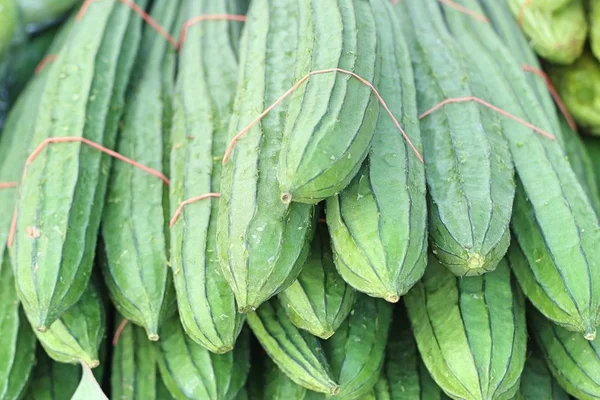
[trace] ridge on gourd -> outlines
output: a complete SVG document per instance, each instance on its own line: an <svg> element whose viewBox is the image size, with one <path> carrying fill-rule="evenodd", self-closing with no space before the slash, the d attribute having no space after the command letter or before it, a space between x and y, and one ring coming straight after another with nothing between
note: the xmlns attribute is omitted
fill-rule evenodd
<svg viewBox="0 0 600 400"><path fill-rule="evenodd" d="M79 384L81 377L81 369L80 365L68 364L54 361L47 355L41 346L38 346L36 354L36 360L32 375L31 381L24 399L27 400L47 400L70 399L75 392Z"/></svg>
<svg viewBox="0 0 600 400"><path fill-rule="evenodd" d="M99 353L100 346L105 332L105 309L95 284L91 282L78 302L69 309L44 332L35 331L36 336L48 355L56 361L66 363L76 363L83 362L91 368L95 368L100 364Z"/></svg>
<svg viewBox="0 0 600 400"><path fill-rule="evenodd" d="M247 315L247 322L255 336L269 356L286 375L297 384L313 391L334 395L340 393L340 386L333 380L330 367L318 339L304 330L300 330L294 326L286 314L283 306L278 301L272 300L264 303L256 312Z"/></svg>
<svg viewBox="0 0 600 400"><path fill-rule="evenodd" d="M367 160L349 185L339 194L327 200L326 216L335 256L335 264L340 274L352 287L371 296L383 298L390 302L397 302L423 274L426 264L427 242L427 210L424 166L415 156L385 111L381 109ZM378 0L371 2L378 32L378 51L381 58L381 75L386 78L378 88L394 115L402 116L402 126L418 151L422 150L416 100L416 92L409 51L397 18L390 3Z"/></svg>
<svg viewBox="0 0 600 400"><path fill-rule="evenodd" d="M583 400L591 400L600 398L600 337L591 341L585 339L576 332L571 332L552 323L531 306L528 310L528 316L531 327L531 331L553 376L564 389L575 398Z"/></svg>
<svg viewBox="0 0 600 400"><path fill-rule="evenodd" d="M378 117L379 104L372 90L355 78L338 72L313 76L292 94L287 110L277 177L280 185L282 202L293 202L314 203L336 194L349 184L367 155ZM371 2L362 0L302 0L297 17L301 35L298 44L298 56L295 64L294 77L296 82L312 71L338 68L352 72L369 82L377 84L379 76L377 54L377 37Z"/></svg>
<svg viewBox="0 0 600 400"><path fill-rule="evenodd" d="M147 337L143 329L129 322L120 333L117 344L114 348L112 355L111 381L111 398L123 400L146 399L151 400L155 399L162 400L158 395L158 386L160 379L154 347Z"/></svg>
<svg viewBox="0 0 600 400"><path fill-rule="evenodd" d="M573 170L593 204L597 215L600 210L600 197L597 183L593 182L593 169L592 160L577 133L573 131L565 117L557 114L557 108L551 95L545 79L532 72L527 72L526 77L530 87L534 91L538 101L545 111L545 119L551 124L552 130L567 155ZM505 2L501 2L490 0L480 0L481 5L490 19L497 33L502 39L508 50L523 67L532 67L537 70L541 70L540 63Z"/></svg>
<svg viewBox="0 0 600 400"><path fill-rule="evenodd" d="M219 201L217 232L217 250L223 274L233 291L239 312L246 313L254 311L264 302L293 283L308 254L314 227L312 204L281 204L276 175L277 159L280 153L283 131L283 120L288 106L285 101L275 112L268 114L241 139L236 144L228 161L224 164L221 179L221 197ZM299 9L308 7L309 0L283 0L275 2L266 0L255 0L251 4L240 43L239 82L229 128L231 137L255 118L257 110L274 101L286 90L293 85L293 72L297 54L299 35L298 19Z"/></svg>
<svg viewBox="0 0 600 400"><path fill-rule="evenodd" d="M20 188L13 252L15 275L19 296L30 321L36 330L45 331L57 318L78 301L88 284L92 266L108 174L110 157L81 143L48 145L28 168L27 175ZM35 132L31 144L38 145L50 137L81 137L109 148L113 147L125 89L131 67L136 40L132 35L127 35L132 11L127 7L115 7L116 2L99 2L94 5L93 12L86 13L81 20L75 22L62 49L48 70L48 77L40 101L40 106L35 119Z"/></svg>
<svg viewBox="0 0 600 400"><path fill-rule="evenodd" d="M418 348L424 363L436 382L449 397L467 400L481 400L510 399L518 392L520 376L525 362L527 333L525 323L525 309L523 297L505 261L501 261L495 271L479 276L457 278L441 265L434 257L430 255L428 267L423 278L404 298Z"/></svg>
<svg viewBox="0 0 600 400"><path fill-rule="evenodd" d="M0 399L12 400L22 398L28 384L35 361L36 340L34 335L18 300L14 280L13 272L9 260L8 252L2 250L0 262L0 381Z"/></svg>
<svg viewBox="0 0 600 400"><path fill-rule="evenodd" d="M553 377L538 349L534 348L527 358L521 378L520 391L522 400L536 400L540 399L555 400L568 400L569 396Z"/></svg>
<svg viewBox="0 0 600 400"><path fill-rule="evenodd" d="M334 378L340 384L340 391L330 398L347 400L360 399L370 391L378 381L383 365L387 340L392 317L392 305L384 300L371 297L360 293L350 314L333 336L322 344Z"/></svg>
<svg viewBox="0 0 600 400"><path fill-rule="evenodd" d="M247 330L242 330L235 347L232 351L225 354L214 354L192 340L185 332L179 321L179 317L175 314L162 324L161 333L161 340L155 343L159 368L165 385L173 397L178 400L194 399L201 400L233 400L242 390L245 384L250 367L250 361L249 334Z"/></svg>
<svg viewBox="0 0 600 400"><path fill-rule="evenodd" d="M230 29L230 25L241 23L228 21L212 21L189 27L184 44L180 51L177 85L174 101L174 115L172 131L170 205L173 214L183 201L203 194L220 192L221 158L225 151L229 135L228 124L236 91L238 72L237 50L231 44L239 41L239 36ZM221 271L216 251L217 217L220 203L219 199L207 199L184 208L176 224L172 226L170 237L171 260L180 318L186 333L196 342L217 353L224 353L231 350L242 327L243 317L237 313L234 295ZM187 0L184 6L186 19L205 14L223 14L237 12L242 2L238 0L226 2Z"/></svg>
<svg viewBox="0 0 600 400"><path fill-rule="evenodd" d="M448 398L432 378L419 355L417 347L404 306L399 306L395 313L386 349L386 357L382 376L386 377L387 390L390 400L444 400Z"/></svg>
<svg viewBox="0 0 600 400"><path fill-rule="evenodd" d="M276 364L267 357L264 367L264 378L265 382L264 393L260 400L279 400L283 399L288 400L325 400L325 395L324 394L311 391L297 384L293 381L284 373L279 368Z"/></svg>
<svg viewBox="0 0 600 400"><path fill-rule="evenodd" d="M564 151L558 143L518 124L505 131L518 177L511 227L513 236L528 261L523 268L513 270L526 296L546 315L562 315L555 322L593 338L600 320L600 249L600 225L591 202L573 170ZM446 8L445 14L469 34L471 61L486 73L486 79L495 94L495 104L504 110L523 119L546 132L550 132L552 127L545 115L521 68L489 24L478 22L453 9ZM479 2L472 0L456 0L459 4L475 12L480 12Z"/></svg>
<svg viewBox="0 0 600 400"><path fill-rule="evenodd" d="M311 252L303 267L300 274L294 283L278 295L279 300L289 318L295 326L323 339L327 339L332 336L351 311L357 294L342 278L337 272L335 267L327 229L319 226L311 245Z"/></svg>
<svg viewBox="0 0 600 400"><path fill-rule="evenodd" d="M171 283L167 254L167 244L163 206L163 192L167 190L163 182L148 173L123 162L113 162L102 220L102 247L104 251L102 270L112 300L119 312L130 321L145 328L150 340L158 340L158 330L170 301L168 287ZM168 41L149 25L144 25L141 42L128 91L122 125L116 147L118 153L150 168L161 171L163 160L163 117L165 110L163 95L166 89L162 83L163 79L175 79L169 75L169 59L174 57L175 50L171 47ZM173 32L180 30L180 24L176 24L180 6L180 0L161 0L154 2L151 15L160 25Z"/></svg>
<svg viewBox="0 0 600 400"><path fill-rule="evenodd" d="M423 143L429 199L429 233L434 254L454 273L460 276L478 275L493 270L505 253L510 241L509 227L511 206L514 194L512 164L499 128L488 109L472 102L457 104L449 104L421 120L420 124ZM452 39L444 24L437 1L406 0L395 5L410 51L414 70L418 109L421 114L448 99L475 96L482 91L481 83L474 82L471 70L466 67L466 56Z"/></svg>

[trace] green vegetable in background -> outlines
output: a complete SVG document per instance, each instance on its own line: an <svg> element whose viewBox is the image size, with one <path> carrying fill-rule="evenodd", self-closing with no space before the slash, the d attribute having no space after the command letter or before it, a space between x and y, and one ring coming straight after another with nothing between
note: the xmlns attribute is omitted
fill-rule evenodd
<svg viewBox="0 0 600 400"><path fill-rule="evenodd" d="M572 65L567 67L563 66L550 66L548 70L549 75L567 108L577 122L586 132L599 136L600 134L600 62L593 57L591 53L586 52Z"/></svg>
<svg viewBox="0 0 600 400"><path fill-rule="evenodd" d="M584 9L583 0L546 0L542 1L520 0L508 0L511 11L520 22L523 30L529 38L534 49L541 57L558 64L571 64L581 55L587 33L587 23Z"/></svg>
<svg viewBox="0 0 600 400"><path fill-rule="evenodd" d="M77 4L83 2L80 0L7 0L9 1L18 2L20 17L21 21L25 26L26 30L30 33L38 31L53 23L59 19Z"/></svg>
<svg viewBox="0 0 600 400"><path fill-rule="evenodd" d="M590 6L588 12L588 16L590 27L590 33L589 35L592 51L596 58L600 61L600 0L590 0Z"/></svg>
<svg viewBox="0 0 600 400"><path fill-rule="evenodd" d="M18 11L16 5L15 0L0 0L0 62L3 54L10 44L17 27L18 19ZM38 0L31 0L34 1Z"/></svg>

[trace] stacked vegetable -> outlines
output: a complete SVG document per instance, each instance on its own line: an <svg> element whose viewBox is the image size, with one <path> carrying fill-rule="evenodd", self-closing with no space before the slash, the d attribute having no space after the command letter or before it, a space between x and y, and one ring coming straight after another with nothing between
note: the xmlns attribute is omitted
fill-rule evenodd
<svg viewBox="0 0 600 400"><path fill-rule="evenodd" d="M545 3L489 0L276 0L121 0L88 2L56 32L43 63L13 104L0 140L0 305L0 399L105 398L101 388L114 399L459 399L480 400L600 398L600 189L600 144L583 141L558 111L531 47L519 27L519 21L528 35L566 14L575 14L580 2L546 2L551 15L540 12ZM534 48L543 55L549 44L538 40Z"/></svg>

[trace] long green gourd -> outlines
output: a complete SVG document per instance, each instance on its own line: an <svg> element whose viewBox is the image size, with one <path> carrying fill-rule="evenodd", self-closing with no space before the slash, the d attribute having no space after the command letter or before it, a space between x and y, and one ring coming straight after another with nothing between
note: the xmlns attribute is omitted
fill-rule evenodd
<svg viewBox="0 0 600 400"><path fill-rule="evenodd" d="M386 358L382 374L385 378L385 386L390 400L444 400L448 398L432 378L419 355L417 347L408 318L403 307L395 312L394 317L386 349ZM376 393L381 390L376 387Z"/></svg>
<svg viewBox="0 0 600 400"><path fill-rule="evenodd" d="M18 299L12 267L6 243L16 199L17 189L7 188L0 191L0 263L0 317L0 348L3 352L0 358L0 399L17 399L22 397L28 383L35 360L36 340ZM34 129L35 114L39 106L39 99L47 79L48 71L43 70L33 78L20 95L8 116L7 123L0 139L0 182L16 182L20 179ZM60 51L70 28L70 23L66 23L53 42L49 51L53 53Z"/></svg>
<svg viewBox="0 0 600 400"><path fill-rule="evenodd" d="M597 187L600 188L600 139L591 137L584 137L584 144L592 162L592 168L594 172L594 175L596 179Z"/></svg>
<svg viewBox="0 0 600 400"><path fill-rule="evenodd" d="M45 331L63 313L79 300L86 287L90 276L110 163L110 157L81 143L51 144L41 152L30 166L18 200L18 216L13 250L15 273L19 296L35 329ZM113 2L93 2L81 20L75 22L63 49L49 69L47 83L41 96L39 111L35 117L35 132L32 143L35 147L50 137L70 136L84 138L113 148L124 94L137 42L129 27L139 20L127 6Z"/></svg>
<svg viewBox="0 0 600 400"><path fill-rule="evenodd" d="M525 323L525 309L523 296L511 276L511 271L503 259L495 271L477 277L457 278L430 256L428 266L423 279L404 298L418 348L424 362L436 383L452 398L468 400L509 400L518 392L520 376L525 362L527 333Z"/></svg>
<svg viewBox="0 0 600 400"><path fill-rule="evenodd" d="M49 356L58 362L69 363L76 363L83 362L91 368L97 367L100 363L99 350L105 331L105 311L101 296L94 284L90 283L79 301L67 311L44 332L35 330L35 334Z"/></svg>
<svg viewBox="0 0 600 400"><path fill-rule="evenodd" d="M368 159L348 187L339 194L327 200L327 221L331 234L337 269L343 278L359 291L394 302L407 292L422 275L426 264L427 238L427 210L424 166L418 159L387 113L381 109ZM422 149L416 101L416 92L409 51L399 22L389 2L377 0L371 1L378 33L379 52L381 59L381 73L385 78L379 86L379 91L396 117L400 120L404 130L417 150L422 154Z"/></svg>
<svg viewBox="0 0 600 400"><path fill-rule="evenodd" d="M247 315L247 321L255 336L269 356L286 375L297 384L314 391L333 395L339 393L341 387L333 380L331 369L318 339L304 330L300 330L294 326L286 314L283 306L278 301L272 300L263 304L256 312Z"/></svg>
<svg viewBox="0 0 600 400"><path fill-rule="evenodd" d="M498 136L501 128L491 120L490 111L472 102L456 104L448 104L422 119L421 124L428 189L430 197L429 226L433 250L439 260L459 276L480 274L493 270L504 255L509 244L509 230L510 212L514 194L512 163L505 144ZM417 101L419 113L424 113L447 99L476 96L482 89L474 86L464 55L450 38L439 11L437 1L424 1L411 0L398 3L396 8L411 53L417 91Z"/></svg>
<svg viewBox="0 0 600 400"><path fill-rule="evenodd" d="M351 311L357 294L342 278L337 272L329 242L329 234L326 228L319 226L312 242L310 255L306 261L298 278L292 285L278 295L279 300L293 324L299 328L303 329L320 338L327 339L332 336Z"/></svg>
<svg viewBox="0 0 600 400"><path fill-rule="evenodd" d="M544 78L536 73L530 71L532 67L537 70L542 70L539 61L510 11L507 2L489 0L481 0L481 5L499 35L510 52L526 71L526 76L530 86L534 91L538 101L544 109L546 120L551 124L553 132L563 148L575 173L598 213L600 209L600 203L597 184L593 182L593 172L592 160L577 133L573 131L564 117L557 114L557 109Z"/></svg>
<svg viewBox="0 0 600 400"><path fill-rule="evenodd" d="M150 340L158 340L158 330L168 306L173 301L167 297L173 294L167 287L172 284L168 266L167 244L163 206L163 192L168 189L160 179L123 162L113 162L102 222L102 236L105 254L102 270L113 302L122 315L134 323L144 327ZM176 52L165 38L149 25L145 25L132 79L116 150L122 155L156 170L162 170L163 160L163 116L165 112L163 79L174 80L174 76L163 77L169 73L168 62ZM151 16L162 26L173 33L179 31L181 24L176 23L180 8L180 1L163 0L154 3Z"/></svg>
<svg viewBox="0 0 600 400"><path fill-rule="evenodd" d="M174 114L172 134L170 204L172 215L183 201L202 195L220 192L221 160L227 145L229 133L228 124L236 91L238 66L237 50L232 44L239 41L239 35L230 29L230 25L242 23L227 21L206 21L190 27L179 56L179 69L174 104ZM180 318L186 332L191 338L211 351L221 353L231 350L241 329L243 318L237 313L234 295L221 271L216 251L219 199L207 199L186 206L171 230L170 243L171 259ZM207 0L202 1L188 0L183 7L187 19L206 14L236 14L240 12L242 2L237 0L215 2Z"/></svg>
<svg viewBox="0 0 600 400"><path fill-rule="evenodd" d="M541 399L554 400L568 400L569 396L553 377L538 349L535 348L527 358L521 378L520 392L522 400L537 400Z"/></svg>
<svg viewBox="0 0 600 400"><path fill-rule="evenodd" d="M367 155L378 115L379 104L371 89L357 79L339 72L331 72L320 75L314 75L292 94L285 122L284 137L277 176L281 189L281 201L285 203L292 201L314 203L336 194L349 184ZM378 81L377 42L376 26L370 2L362 0L302 0L297 2L300 6L297 17L299 26L298 56L294 70L294 77L297 82L312 71L338 68L352 72L376 86Z"/></svg>
<svg viewBox="0 0 600 400"><path fill-rule="evenodd" d="M250 367L249 333L245 329L240 335L234 350L225 354L214 354L192 340L185 332L179 321L179 317L175 314L163 323L161 331L161 340L156 344L159 367L164 383L173 397L178 400L232 400L237 397L244 387Z"/></svg>
<svg viewBox="0 0 600 400"><path fill-rule="evenodd" d="M533 335L553 376L564 389L575 398L582 400L592 400L600 398L600 337L592 341L585 339L576 332L571 332L552 323L532 307L527 312Z"/></svg>
<svg viewBox="0 0 600 400"><path fill-rule="evenodd" d="M111 384L111 398L122 400L150 399L162 400L158 392L158 387L161 382L161 378L159 374L154 346L148 339L143 329L129 322L121 332L117 344L112 353Z"/></svg>
<svg viewBox="0 0 600 400"><path fill-rule="evenodd" d="M0 399L5 400L18 399L22 397L30 378L35 359L36 339L18 300L14 280L13 272L9 260L8 253L4 251L4 255L0 261L0 392Z"/></svg>
<svg viewBox="0 0 600 400"><path fill-rule="evenodd" d="M352 312L332 337L323 343L323 347L331 368L334 377L340 386L340 392L330 398L344 400L360 399L373 388L379 379L385 355L385 351L392 315L392 305L383 300L360 294L357 298Z"/></svg>
<svg viewBox="0 0 600 400"><path fill-rule="evenodd" d="M565 153L558 142L520 124L511 122L510 118L504 118L502 123L511 124L512 128L505 130L518 176L516 194L511 225L514 237L528 260L528 267L513 270L525 294L546 316L554 315L553 320L571 330L582 332L587 338L594 339L599 321L600 303L600 254L600 226L591 202L569 163ZM514 59L490 25L477 20L449 7L443 6L448 20L457 29L463 30L462 42L468 45L471 60L484 74L494 94L494 105L532 124L543 131L552 134L552 126L548 121L518 62ZM476 0L459 0L462 6L477 13L483 12Z"/></svg>
<svg viewBox="0 0 600 400"><path fill-rule="evenodd" d="M287 106L286 102L264 118L237 142L230 157L223 167L217 229L217 250L223 273L234 293L239 311L245 313L255 311L260 304L292 284L298 275L308 253L313 231L313 206L304 204L283 204L280 200L280 194L276 174L277 161L281 148ZM300 8L307 6L308 0L284 0L275 2L264 0L252 1L240 43L240 63L239 84L230 123L230 139L252 121L265 106L272 103L294 84L293 70L296 63L299 37L298 15Z"/></svg>
<svg viewBox="0 0 600 400"><path fill-rule="evenodd" d="M264 393L260 399L261 400L325 400L325 395L324 394L311 391L297 384L284 374L275 363L268 359L264 368Z"/></svg>
<svg viewBox="0 0 600 400"><path fill-rule="evenodd" d="M45 352L40 345L36 354L36 363L33 369L32 378L26 394L24 400L47 400L70 399L76 390L81 378L81 367L77 365L62 363L52 360Z"/></svg>

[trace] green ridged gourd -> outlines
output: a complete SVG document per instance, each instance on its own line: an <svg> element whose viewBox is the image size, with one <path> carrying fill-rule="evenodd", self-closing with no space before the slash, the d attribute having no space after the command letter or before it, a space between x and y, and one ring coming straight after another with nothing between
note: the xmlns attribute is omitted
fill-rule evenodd
<svg viewBox="0 0 600 400"><path fill-rule="evenodd" d="M91 368L97 367L100 363L100 346L105 333L105 322L106 318L104 305L97 287L91 282L80 300L51 325L49 329L43 332L35 331L36 336L48 355L56 361L66 363L84 363Z"/></svg>
<svg viewBox="0 0 600 400"><path fill-rule="evenodd" d="M102 270L112 301L123 316L134 323L144 327L150 340L158 340L158 329L173 300L172 281L169 269L163 198L168 188L159 178L123 162L113 162L102 220L102 238L104 254ZM136 60L116 149L120 154L157 171L162 171L164 142L163 131L163 119L167 109L166 103L169 99L167 80L175 80L172 66L176 52L165 38L149 25L144 25L140 47ZM181 2L177 0L162 0L154 2L150 16L172 33L180 31L179 15Z"/></svg>
<svg viewBox="0 0 600 400"><path fill-rule="evenodd" d="M463 46L467 43L472 62L477 65L494 93L494 105L536 127L537 131L503 117L503 123L511 124L512 128L505 130L518 177L511 227L513 236L528 261L515 269L515 261L510 260L515 275L524 293L543 313L554 321L593 340L600 318L600 247L600 226L593 205L574 171L560 142L541 133L552 134L553 128L529 83L520 63L515 59L491 26L445 5L441 5L448 21L457 29L464 29ZM458 0L459 4L475 13L483 13L478 0Z"/></svg>
<svg viewBox="0 0 600 400"><path fill-rule="evenodd" d="M254 335L268 355L279 368L284 373L295 383L313 391L333 395L340 393L340 387L332 377L332 370L325 356L321 343L317 338L305 331L295 327L285 312L284 307L278 301L272 300L263 304L256 312L247 315L247 321Z"/></svg>
<svg viewBox="0 0 600 400"><path fill-rule="evenodd" d="M327 200L327 221L331 234L336 266L342 277L358 291L394 302L407 292L422 275L426 266L427 238L427 209L424 166L385 110L381 108L368 158L348 187L339 194ZM394 13L391 4L385 1L371 1L378 32L378 51L381 58L381 80L379 91L392 112L399 120L409 139L420 154L422 150L416 100L416 92L409 51L398 19Z"/></svg>
<svg viewBox="0 0 600 400"><path fill-rule="evenodd" d="M379 112L379 103L371 89L354 77L338 72L332 72L313 76L291 94L285 122L284 136L278 171L278 179L281 189L281 201L285 203L292 201L308 203L314 203L336 194L349 184L367 155ZM371 2L363 0L297 0L299 7L298 20L300 36L299 36L297 61L294 67L294 80L298 81L313 71L339 68L356 74L377 87L379 70L377 55L377 33Z"/></svg>
<svg viewBox="0 0 600 400"><path fill-rule="evenodd" d="M507 0L508 5L515 19L519 20L520 29L524 31L537 54L553 63L567 65L572 63L581 53L585 44L588 27L584 6L584 0Z"/></svg>
<svg viewBox="0 0 600 400"><path fill-rule="evenodd" d="M568 395L552 375L540 353L535 345L534 350L528 355L521 378L520 393L522 400L536 400L540 399L555 400L569 400Z"/></svg>
<svg viewBox="0 0 600 400"><path fill-rule="evenodd" d="M264 372L264 393L260 400L325 400L326 398L324 394L311 391L295 383L284 373L279 369L275 363L268 359L265 361Z"/></svg>
<svg viewBox="0 0 600 400"><path fill-rule="evenodd" d="M170 202L171 214L175 213L180 204L186 200L211 192L220 192L221 162L229 137L228 123L231 115L238 77L238 57L236 44L239 40L239 30L244 24L236 21L205 21L189 27L179 55L179 68L173 107L174 113L171 141L171 169ZM171 260L180 318L186 333L197 342L213 352L223 353L232 349L241 329L243 318L237 311L234 295L221 271L216 250L219 199L206 199L186 206L171 229L170 242ZM239 0L211 1L187 0L182 7L187 21L202 14L237 14L241 12L243 2Z"/></svg>
<svg viewBox="0 0 600 400"><path fill-rule="evenodd" d="M223 166L217 230L217 250L223 274L233 291L239 312L246 313L254 311L264 302L293 283L308 254L314 227L312 205L294 203L286 204L281 202L276 170L283 139L284 119L287 112L286 102L264 118L236 143L230 156ZM272 103L294 84L293 70L296 65L300 38L298 17L302 7L306 8L307 0L285 0L279 1L255 0L251 4L240 43L238 87L229 128L231 138L252 121L265 106Z"/></svg>
<svg viewBox="0 0 600 400"><path fill-rule="evenodd" d="M121 331L116 345L113 350L112 357L112 364L110 380L111 398L122 400L162 400L159 387L162 383L162 379L159 374L155 348L143 329L129 322ZM122 318L116 321L121 322Z"/></svg>
<svg viewBox="0 0 600 400"><path fill-rule="evenodd" d="M526 356L526 333L524 299L505 261L501 261L496 270L478 277L456 278L434 258L430 256L428 267L422 280L404 298L418 348L424 363L436 382L448 396L454 399L475 400L507 400L516 395Z"/></svg>
<svg viewBox="0 0 600 400"><path fill-rule="evenodd" d="M592 400L600 398L600 338L591 341L584 338L576 332L572 332L552 323L532 307L527 311L532 334L551 373L561 386L572 396L581 400Z"/></svg>
<svg viewBox="0 0 600 400"><path fill-rule="evenodd" d="M340 386L340 391L330 398L344 400L360 399L371 391L379 379L383 366L386 345L392 319L392 305L386 301L360 294L357 298L353 309L348 317L332 337L323 343L323 347L334 377Z"/></svg>
<svg viewBox="0 0 600 400"><path fill-rule="evenodd" d="M78 301L87 286L91 272L111 160L109 156L80 142L51 144L41 152L28 168L27 175L20 188L15 238L13 246L15 277L20 298L30 321L37 330L46 331L54 321ZM139 17L129 8L113 2L94 2L80 20L75 21L62 49L48 69L47 81L40 98L40 104L35 117L35 132L31 141L32 150L46 139L66 136L86 139L110 148L114 147L116 133L123 105L123 99L136 51L138 39L133 33L141 24Z"/></svg>
<svg viewBox="0 0 600 400"><path fill-rule="evenodd" d="M10 400L22 398L30 378L35 359L36 339L24 313L17 296L12 269L8 259L8 254L6 250L0 262L0 400Z"/></svg>
<svg viewBox="0 0 600 400"><path fill-rule="evenodd" d="M439 260L458 276L478 275L493 270L505 254L510 241L509 222L514 193L514 171L506 143L501 136L500 127L495 121L496 117L487 109L472 101L454 104L449 104L423 117L420 124L423 143L429 199L429 231L433 251ZM481 96L485 88L474 78L466 55L452 39L445 25L436 0L407 0L398 3L395 7L409 47L414 70L418 110L421 115L449 99Z"/></svg>
<svg viewBox="0 0 600 400"><path fill-rule="evenodd" d="M332 336L349 314L354 304L356 293L342 278L336 270L329 241L329 234L326 228L319 226L311 245L311 252L303 267L302 271L294 283L278 295L279 300L291 321L295 326L323 339L327 339Z"/></svg>
<svg viewBox="0 0 600 400"><path fill-rule="evenodd" d="M45 352L40 345L36 354L36 363L33 369L31 381L24 399L29 400L47 400L70 399L76 390L81 378L81 367L78 365L62 363L52 360Z"/></svg>
<svg viewBox="0 0 600 400"><path fill-rule="evenodd" d="M214 354L195 342L185 333L178 316L174 313L163 325L160 333L161 339L155 344L160 372L164 383L173 398L179 400L234 400L243 390L250 367L249 333L246 329L241 333L234 349L226 354Z"/></svg>
<svg viewBox="0 0 600 400"><path fill-rule="evenodd" d="M431 377L420 356L404 306L399 306L395 313L386 349L386 356L382 376L385 380L385 385L381 384L380 389L376 384L375 393L382 391L384 386L390 400L444 400L449 399ZM380 395L375 397L379 399Z"/></svg>
<svg viewBox="0 0 600 400"><path fill-rule="evenodd" d="M551 123L552 129L565 151L573 170L593 204L597 214L600 209L600 195L598 191L598 184L594 182L593 161L578 134L574 131L563 115L559 115L545 78L537 73L531 71L531 67L535 70L542 70L538 59L510 11L508 3L489 0L481 0L481 5L490 21L508 49L516 60L521 63L530 86L534 91L538 101L545 111L546 120Z"/></svg>

